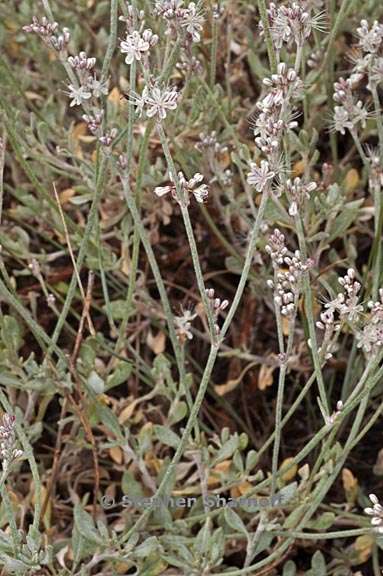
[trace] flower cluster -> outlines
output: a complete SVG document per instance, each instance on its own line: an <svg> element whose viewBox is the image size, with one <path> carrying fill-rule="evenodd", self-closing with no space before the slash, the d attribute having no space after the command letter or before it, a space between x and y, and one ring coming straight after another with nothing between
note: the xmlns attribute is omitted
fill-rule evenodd
<svg viewBox="0 0 383 576"><path fill-rule="evenodd" d="M344 293L340 293L331 301L325 304L325 311L321 313L320 320L317 324L318 328L325 331L324 341L328 343L333 333L339 331L343 322L346 321L351 329L355 332L357 341L357 346L363 349L367 355L373 356L383 348L383 289L380 289L379 294L380 300L376 302L372 301L368 302L367 309L359 302L359 295L361 288L361 284L355 280L355 272L351 267L345 276L338 280L340 284L344 289ZM337 313L339 320L335 319Z"/></svg>
<svg viewBox="0 0 383 576"><path fill-rule="evenodd" d="M175 322L175 328L178 340L184 344L186 340L190 340L194 337L191 331L191 322L196 318L197 314L193 313L189 310L185 310L181 316L175 316L174 320Z"/></svg>
<svg viewBox="0 0 383 576"><path fill-rule="evenodd" d="M85 114L81 117L87 125L89 131L93 134L98 134L100 130L102 123L104 115L104 111L101 109L97 110L97 109L91 114Z"/></svg>
<svg viewBox="0 0 383 576"><path fill-rule="evenodd" d="M206 199L208 195L208 186L205 184L201 184L204 177L201 173L196 173L191 179L187 180L182 171L178 171L178 183L183 197L180 199L177 194L177 185L171 177L171 184L164 186L159 186L154 189L154 193L159 197L162 197L170 192L175 200L185 202L187 206L190 201L190 195L192 194L198 203L203 203Z"/></svg>
<svg viewBox="0 0 383 576"><path fill-rule="evenodd" d="M269 238L269 242L265 248L266 252L270 255L274 269L274 280L268 280L268 286L274 290L274 302L284 316L291 316L295 313L298 297L300 293L302 275L313 265L310 259L303 263L299 250L295 251L290 257L288 254L288 250L285 244L285 237L277 228Z"/></svg>
<svg viewBox="0 0 383 576"><path fill-rule="evenodd" d="M126 64L130 65L134 60L139 61L144 57L148 55L150 48L157 44L158 40L158 36L149 29L145 29L142 33L136 30L126 35L125 40L120 41L120 50L122 54L126 54L125 61Z"/></svg>
<svg viewBox="0 0 383 576"><path fill-rule="evenodd" d="M298 46L302 46L311 34L313 28L318 30L322 30L322 23L323 13L313 15L311 8L307 2L292 2L291 4L279 6L272 2L267 10L272 38L276 49L281 50L283 44L290 45L294 42ZM264 32L263 25L261 21L259 25L262 35Z"/></svg>
<svg viewBox="0 0 383 576"><path fill-rule="evenodd" d="M358 342L357 346L363 349L367 354L375 355L383 346L383 289L379 289L379 293L380 301L376 302L371 301L367 304L370 311L370 316L368 320L361 331L356 334Z"/></svg>
<svg viewBox="0 0 383 576"><path fill-rule="evenodd" d="M15 448L16 444L15 421L15 417L5 413L2 418L2 422L0 426L0 456L2 463L3 471L7 470L12 462L23 455L23 451L19 449Z"/></svg>
<svg viewBox="0 0 383 576"><path fill-rule="evenodd" d="M365 19L360 22L360 25L357 29L358 42L358 46L366 53L376 54L382 46L383 38L383 26L378 21L374 21L374 22L370 29L368 23Z"/></svg>
<svg viewBox="0 0 383 576"><path fill-rule="evenodd" d="M362 127L365 127L368 113L361 100L355 100L354 93L354 83L360 78L350 78L347 79L341 78L334 84L334 100L337 104L334 108L334 129L344 135L346 128L352 132L357 126L360 123Z"/></svg>
<svg viewBox="0 0 383 576"><path fill-rule="evenodd" d="M184 32L186 41L199 42L201 38L201 33L203 29L204 18L197 3L191 2L185 8L183 0L157 0L155 3L155 14L165 20L167 25L165 34L177 36L182 31Z"/></svg>
<svg viewBox="0 0 383 576"><path fill-rule="evenodd" d="M206 295L208 299L210 307L212 311L215 323L214 322L214 327L217 335L219 334L220 330L218 323L218 317L220 313L226 309L229 305L229 301L226 299L222 300L216 297L214 289L211 288L206 290Z"/></svg>
<svg viewBox="0 0 383 576"><path fill-rule="evenodd" d="M145 86L141 95L137 94L130 94L130 100L136 107L140 116L142 115L144 110L147 117L150 118L155 117L159 122L166 118L168 111L176 109L179 96L179 92L174 88L161 88L157 85L152 86L154 87Z"/></svg>
<svg viewBox="0 0 383 576"><path fill-rule="evenodd" d="M289 210L289 214L293 216L297 215L300 209L303 205L305 200L310 198L310 194L317 189L317 185L315 182L305 183L298 176L294 180L288 179L286 182L286 190L288 198L290 203Z"/></svg>
<svg viewBox="0 0 383 576"><path fill-rule="evenodd" d="M275 176L275 172L271 170L268 161L262 159L259 166L255 163L250 163L250 167L251 169L247 177L247 182L251 185L255 186L256 192L262 192L267 185L269 181L271 182Z"/></svg>
<svg viewBox="0 0 383 576"><path fill-rule="evenodd" d="M379 502L378 497L374 494L369 494L369 498L374 507L368 507L363 510L367 515L372 516L371 520L371 524L378 533L383 533L383 506Z"/></svg>
<svg viewBox="0 0 383 576"><path fill-rule="evenodd" d="M276 172L280 170L280 158L282 151L281 141L285 130L293 129L297 127L292 108L292 101L300 97L302 90L302 83L294 70L288 68L286 64L282 63L278 67L277 74L273 74L270 78L264 78L263 83L267 90L267 92L256 105L258 113L253 121L253 127L256 145L260 151L269 157L267 161L271 170Z"/></svg>
<svg viewBox="0 0 383 576"><path fill-rule="evenodd" d="M65 51L70 40L70 31L65 27L60 34L58 31L58 22L50 22L45 16L40 20L35 16L33 16L32 23L23 27L24 32L33 33L38 35L49 48L52 48L57 51Z"/></svg>
<svg viewBox="0 0 383 576"><path fill-rule="evenodd" d="M69 90L68 94L71 99L70 107L81 105L86 101L92 98L97 99L108 94L108 82L104 82L98 79L94 70L96 59L92 57L90 59L85 52L81 52L77 55L68 57L68 62L76 73L78 82L74 85L73 83L68 85Z"/></svg>
<svg viewBox="0 0 383 576"><path fill-rule="evenodd" d="M359 293L361 288L361 284L355 280L355 269L349 268L345 276L338 279L339 284L343 287L345 292L338 293L335 299L325 304L325 308L329 311L330 315L336 312L339 314L341 320L347 320L351 325L356 322L363 311L363 306L359 302Z"/></svg>

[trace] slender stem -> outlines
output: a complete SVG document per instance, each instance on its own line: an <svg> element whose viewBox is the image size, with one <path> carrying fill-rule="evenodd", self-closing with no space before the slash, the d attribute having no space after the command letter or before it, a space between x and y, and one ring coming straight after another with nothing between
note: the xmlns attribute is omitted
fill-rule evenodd
<svg viewBox="0 0 383 576"><path fill-rule="evenodd" d="M209 75L210 82L210 86L213 90L215 84L216 76L217 51L218 41L218 24L217 20L212 13L212 42L211 46L210 67L210 77Z"/></svg>
<svg viewBox="0 0 383 576"><path fill-rule="evenodd" d="M257 3L260 16L262 23L266 44L268 55L270 67L272 73L276 73L277 69L277 61L270 29L269 22L265 0L258 0Z"/></svg>
<svg viewBox="0 0 383 576"><path fill-rule="evenodd" d="M85 259L88 248L89 241L97 219L98 206L102 195L106 173L107 161L107 157L103 156L100 163L98 160L97 164L100 164L99 170L96 170L96 181L94 197L92 203L89 213L88 218L78 255L76 262L79 273ZM48 350L48 356L51 352L53 347L57 342L69 311L75 294L77 282L76 273L74 272L70 283L64 305L52 336L52 343Z"/></svg>
<svg viewBox="0 0 383 576"><path fill-rule="evenodd" d="M284 360L279 372L277 398L276 405L275 428L275 436L272 459L272 473L271 496L272 498L276 491L276 487L277 481L276 476L278 468L278 462L281 439L282 423L282 415L284 392L285 382L288 363L288 359L291 354L294 338L294 334L296 313L294 311L294 316L290 319L288 341ZM296 312L298 302L298 295L297 295L294 303ZM281 350L281 355L283 352L283 347Z"/></svg>
<svg viewBox="0 0 383 576"><path fill-rule="evenodd" d="M303 280L303 289L305 297L305 309L308 326L310 341L310 348L315 370L320 398L324 410L328 417L330 413L325 386L322 373L315 328L313 306L313 299L309 276L309 271L304 273ZM303 260L307 260L307 255L305 235L301 218L298 213L295 220L300 250Z"/></svg>
<svg viewBox="0 0 383 576"><path fill-rule="evenodd" d="M118 18L118 0L110 0L110 30L108 44L102 68L101 77L101 83L107 80L109 70L114 51L116 46L117 40Z"/></svg>
<svg viewBox="0 0 383 576"><path fill-rule="evenodd" d="M207 296L196 243L192 226L187 206L189 199L184 197L185 194L181 187L177 172L172 158L165 133L160 123L157 128L171 177L177 188L177 195L187 235L198 286L205 313L208 319L211 341L216 341L217 337L213 313Z"/></svg>

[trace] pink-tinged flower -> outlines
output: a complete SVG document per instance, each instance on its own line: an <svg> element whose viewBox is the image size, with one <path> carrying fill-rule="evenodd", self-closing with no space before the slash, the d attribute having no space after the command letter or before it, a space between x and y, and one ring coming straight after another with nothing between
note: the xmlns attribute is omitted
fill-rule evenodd
<svg viewBox="0 0 383 576"><path fill-rule="evenodd" d="M250 185L254 185L257 192L262 192L269 180L270 182L275 176L275 172L270 169L269 164L266 160L262 160L259 167L256 163L250 163L251 170L248 174L247 181Z"/></svg>

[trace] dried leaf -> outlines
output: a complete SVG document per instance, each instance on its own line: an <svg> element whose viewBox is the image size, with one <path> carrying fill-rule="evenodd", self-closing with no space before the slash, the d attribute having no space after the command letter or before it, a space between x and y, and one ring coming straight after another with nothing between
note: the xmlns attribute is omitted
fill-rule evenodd
<svg viewBox="0 0 383 576"><path fill-rule="evenodd" d="M303 159L296 162L293 167L292 174L293 178L302 176L303 172L304 173L305 166L305 162Z"/></svg>
<svg viewBox="0 0 383 576"><path fill-rule="evenodd" d="M265 390L265 389L273 384L273 375L274 367L263 364L260 369L258 377L258 388L261 390Z"/></svg>
<svg viewBox="0 0 383 576"><path fill-rule="evenodd" d="M355 503L358 493L358 480L348 468L344 468L342 471L342 480L347 502L351 504Z"/></svg>
<svg viewBox="0 0 383 576"><path fill-rule="evenodd" d="M147 338L147 344L156 355L163 353L165 349L166 339L165 333L161 331L159 331L154 337L151 331L149 331Z"/></svg>
<svg viewBox="0 0 383 576"><path fill-rule="evenodd" d="M76 193L74 189L72 188L68 188L64 190L59 194L60 204L62 205L66 204Z"/></svg>
<svg viewBox="0 0 383 576"><path fill-rule="evenodd" d="M351 192L357 188L360 182L360 178L359 173L354 167L347 172L344 181L345 192Z"/></svg>
<svg viewBox="0 0 383 576"><path fill-rule="evenodd" d="M109 102L111 102L117 106L119 106L121 102L121 93L118 88L119 87L114 87L109 94L107 99L108 99Z"/></svg>
<svg viewBox="0 0 383 576"><path fill-rule="evenodd" d="M358 537L355 541L353 545L355 551L357 556L357 560L358 564L366 562L371 555L374 542L374 538L370 535L366 534Z"/></svg>
<svg viewBox="0 0 383 576"><path fill-rule="evenodd" d="M109 449L109 453L113 461L117 464L122 464L123 458L123 454L121 448L117 446L116 446Z"/></svg>
<svg viewBox="0 0 383 576"><path fill-rule="evenodd" d="M296 475L298 470L298 466L294 463L290 468L289 467L293 462L294 460L291 456L290 458L286 458L282 463L280 467L280 471L284 471L283 470L289 468L285 473L283 473L281 477L283 481L284 482L288 482L294 479Z"/></svg>

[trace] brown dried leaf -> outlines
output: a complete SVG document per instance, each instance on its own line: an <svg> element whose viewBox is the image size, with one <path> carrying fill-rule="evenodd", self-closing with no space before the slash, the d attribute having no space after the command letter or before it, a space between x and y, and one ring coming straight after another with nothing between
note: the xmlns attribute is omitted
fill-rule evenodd
<svg viewBox="0 0 383 576"><path fill-rule="evenodd" d="M147 340L147 344L156 355L163 353L165 349L166 339L165 333L161 331L159 331L154 337L151 331L148 332Z"/></svg>
<svg viewBox="0 0 383 576"><path fill-rule="evenodd" d="M358 480L348 468L344 468L342 471L342 481L347 501L347 502L352 504L355 503L358 493Z"/></svg>
<svg viewBox="0 0 383 576"><path fill-rule="evenodd" d="M263 364L260 369L258 377L258 388L261 390L265 390L265 389L273 384L273 375L274 367Z"/></svg>

